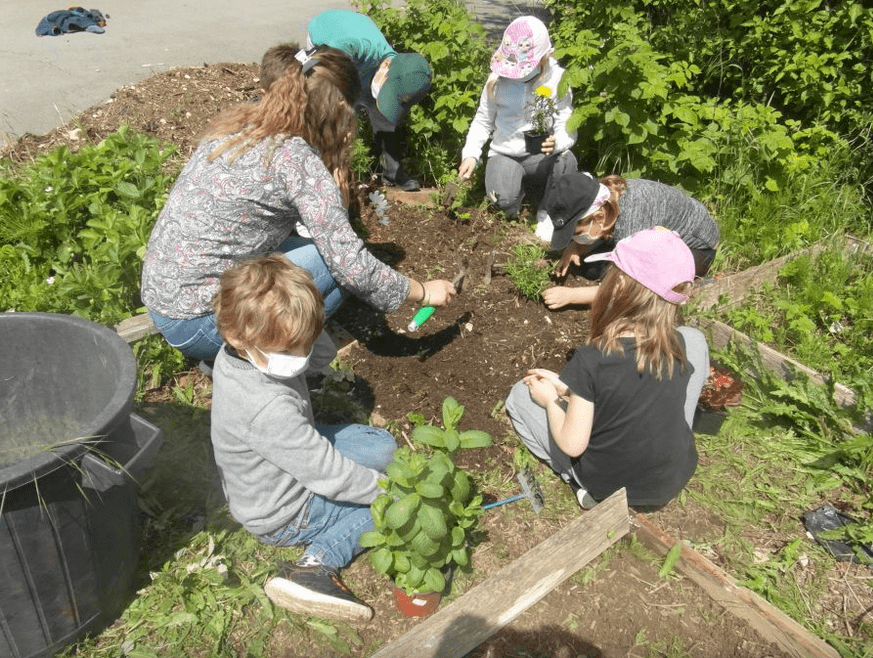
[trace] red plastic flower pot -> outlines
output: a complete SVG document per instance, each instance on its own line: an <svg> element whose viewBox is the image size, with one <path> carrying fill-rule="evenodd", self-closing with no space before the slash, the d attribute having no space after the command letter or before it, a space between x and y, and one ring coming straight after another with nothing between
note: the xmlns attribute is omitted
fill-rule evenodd
<svg viewBox="0 0 873 658"><path fill-rule="evenodd" d="M410 596L404 590L392 585L394 601L397 608L403 615L410 617L429 615L435 611L441 602L441 593L437 592L415 593Z"/></svg>

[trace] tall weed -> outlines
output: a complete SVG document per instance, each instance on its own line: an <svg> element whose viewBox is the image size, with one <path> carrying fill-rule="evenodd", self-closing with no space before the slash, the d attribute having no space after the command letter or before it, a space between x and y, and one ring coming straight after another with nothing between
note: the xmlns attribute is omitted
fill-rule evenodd
<svg viewBox="0 0 873 658"><path fill-rule="evenodd" d="M140 306L139 293L140 266L152 224L164 202L174 176L164 166L175 151L125 127L98 144L86 146L74 153L62 146L21 170L5 164L0 182L0 290L0 309L69 313L111 325L130 315Z"/></svg>

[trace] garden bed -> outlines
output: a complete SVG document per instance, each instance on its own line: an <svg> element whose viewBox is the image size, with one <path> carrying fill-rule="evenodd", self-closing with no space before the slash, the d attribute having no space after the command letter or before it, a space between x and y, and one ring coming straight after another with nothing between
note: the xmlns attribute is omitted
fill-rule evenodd
<svg viewBox="0 0 873 658"><path fill-rule="evenodd" d="M519 447L501 405L512 384L533 366L560 370L587 332L587 311L578 307L550 313L541 302L522 298L505 272L515 244L531 240L531 231L474 208L452 213L436 204L437 193L423 192L391 204L386 225L368 207L365 185L357 194L362 230L374 254L415 278L453 278L462 257L468 261L468 273L463 292L451 306L438 310L419 332L410 335L405 328L416 309L408 304L391 316L380 315L352 298L335 317L353 339L342 355L355 374L354 395L376 422L390 427L403 441L412 429L406 414L419 414L428 420L438 417L442 400L450 394L466 407L461 428L487 430L495 439L494 446L460 455L460 462L478 478L488 501L514 493ZM478 656L595 656L658 655L679 649L678 656L786 656L747 624L725 613L704 590L686 578L658 576L660 560L626 540L560 586L469 655ZM20 162L49 147L101 139L125 121L143 132L177 144L185 157L190 153L196 136L219 107L248 98L258 89L253 65L221 64L169 72L117 91L112 102L87 110L74 122L48 135L26 137L7 155ZM546 509L539 517L519 502L484 515L482 540L474 553L475 574L458 576L456 595L479 583L570 523L580 513L570 493L542 467L537 473L545 489ZM337 631L355 655L369 655L420 622L398 616L385 583L362 558L349 569L346 580L353 590L376 609L374 621L358 629ZM688 495L646 518L677 540L687 541L718 566L729 569L731 556L719 552L724 530L722 519ZM812 604L836 632L856 633L872 603L860 568L833 563L828 590ZM165 429L170 449L188 440L203 448L209 437L203 415L180 413L178 395L166 388L148 393L143 412L159 426L162 418L183 418L176 427ZM325 633L297 623L279 624L264 649L264 656L334 656L339 650ZM793 540L762 528L748 528L747 535L765 554ZM142 558L149 572L182 558L165 548ZM139 642L167 655L160 626ZM208 381L194 370L184 376L184 385L208 392ZM177 454L168 452L156 466L177 475ZM263 610L246 610L242 624L263 625ZM175 492L153 491L155 499L172 511ZM225 642L242 652L246 631L238 629ZM177 655L209 655L209 647L179 649ZM168 525L191 523L169 513ZM713 459L701 445L701 465ZM289 556L284 552L269 552L266 559ZM124 639L124 624L113 630ZM174 548L180 555L187 549L182 543ZM585 284L581 279L571 278L570 285ZM217 510L206 505L207 518Z"/></svg>

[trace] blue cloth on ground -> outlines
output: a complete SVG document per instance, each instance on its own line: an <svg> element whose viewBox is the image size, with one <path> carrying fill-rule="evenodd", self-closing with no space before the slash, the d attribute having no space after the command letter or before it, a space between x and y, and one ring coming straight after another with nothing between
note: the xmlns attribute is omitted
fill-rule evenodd
<svg viewBox="0 0 873 658"><path fill-rule="evenodd" d="M66 33L86 31L103 34L106 21L102 13L95 9L87 10L77 6L69 9L52 12L42 19L35 30L37 36L54 36Z"/></svg>

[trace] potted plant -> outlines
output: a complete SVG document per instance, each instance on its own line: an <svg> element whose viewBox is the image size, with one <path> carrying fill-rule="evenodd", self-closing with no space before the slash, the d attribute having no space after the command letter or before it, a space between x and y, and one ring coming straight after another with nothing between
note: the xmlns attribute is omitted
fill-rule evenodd
<svg viewBox="0 0 873 658"><path fill-rule="evenodd" d="M462 448L484 447L491 444L491 436L479 430L458 431L458 424L465 408L448 396L442 404L443 428L432 425L420 425L412 431L413 440L433 448L429 455L404 447L398 449L380 484L385 491L370 507L375 530L363 534L360 539L361 546L372 549L368 555L375 570L388 576L393 581L395 602L399 610L408 616L429 615L437 606L448 582L447 577L454 565L467 566L470 560L469 538L482 512L480 495L476 495L466 472L454 464L453 453Z"/></svg>
<svg viewBox="0 0 873 658"><path fill-rule="evenodd" d="M726 408L739 406L742 402L744 384L729 368L714 362L710 367L707 379L699 397L694 419L693 430L702 434L717 435L726 417Z"/></svg>
<svg viewBox="0 0 873 658"><path fill-rule="evenodd" d="M550 133L552 128L553 118L555 111L555 102L550 88L542 84L534 91L535 99L533 105L531 128L524 132L527 153L536 154L541 152L543 143Z"/></svg>

